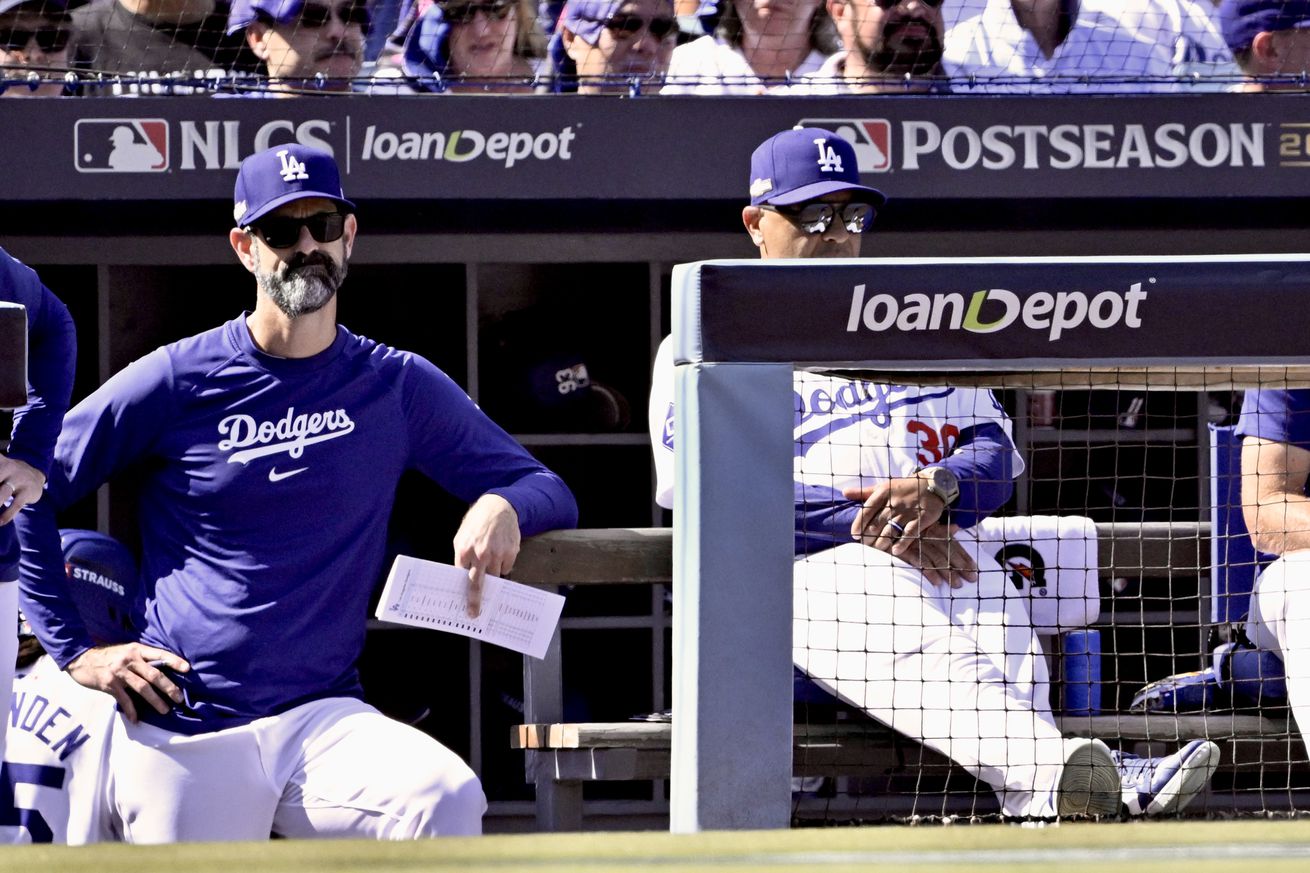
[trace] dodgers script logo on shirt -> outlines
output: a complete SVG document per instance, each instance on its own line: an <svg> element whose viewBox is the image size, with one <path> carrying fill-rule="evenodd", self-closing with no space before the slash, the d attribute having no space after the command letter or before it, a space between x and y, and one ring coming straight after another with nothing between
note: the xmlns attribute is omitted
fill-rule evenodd
<svg viewBox="0 0 1310 873"><path fill-rule="evenodd" d="M75 167L80 173L159 173L169 170L169 127L165 119L83 119L76 122L74 129L75 147Z"/></svg>
<svg viewBox="0 0 1310 873"><path fill-rule="evenodd" d="M302 458L306 446L345 436L354 430L354 422L344 410L340 409L321 412L296 414L294 407L289 407L284 417L276 421L257 421L251 415L239 414L226 417L218 423L218 432L226 437L217 443L220 451L232 451L227 462L245 464L255 459L285 452L292 459ZM269 470L269 481L276 482L308 469L304 467L281 471L275 467Z"/></svg>
<svg viewBox="0 0 1310 873"><path fill-rule="evenodd" d="M805 392L794 391L795 433L794 448L795 456L803 456L819 442L837 432L865 421L884 429L891 427L893 420L892 412L898 408L914 406L926 401L947 396L954 392L955 388L944 388L908 395L910 388L905 386L853 381L842 384L838 390L832 392L827 385L805 385Z"/></svg>

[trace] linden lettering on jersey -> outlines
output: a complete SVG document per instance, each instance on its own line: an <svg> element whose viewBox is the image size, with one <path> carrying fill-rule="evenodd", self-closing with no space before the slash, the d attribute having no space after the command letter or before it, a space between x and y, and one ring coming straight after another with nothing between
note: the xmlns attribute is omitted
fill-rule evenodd
<svg viewBox="0 0 1310 873"><path fill-rule="evenodd" d="M794 391L795 434L794 451L797 456L802 456L817 443L838 431L865 421L885 429L893 424L893 410L954 394L955 388L921 389L913 386L893 385L861 381L848 381L835 391L829 390L829 385L804 386L806 393Z"/></svg>
<svg viewBox="0 0 1310 873"><path fill-rule="evenodd" d="M218 432L228 438L218 441L219 451L233 451L228 459L229 463L246 463L257 458L284 452L292 458L301 458L306 446L347 435L354 430L354 422L343 409L297 415L293 406L289 407L285 416L279 420L258 422L251 416L243 414L228 416L218 423Z"/></svg>
<svg viewBox="0 0 1310 873"><path fill-rule="evenodd" d="M71 713L62 707L53 706L46 697L26 691L15 690L11 698L10 729L23 731L33 735L57 755L62 762L91 738L82 725L71 721Z"/></svg>

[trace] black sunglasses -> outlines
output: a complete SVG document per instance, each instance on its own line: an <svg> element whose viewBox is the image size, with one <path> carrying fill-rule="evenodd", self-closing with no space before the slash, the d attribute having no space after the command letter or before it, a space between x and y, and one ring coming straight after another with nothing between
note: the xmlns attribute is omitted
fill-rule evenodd
<svg viewBox="0 0 1310 873"><path fill-rule="evenodd" d="M513 2L474 2L461 4L452 4L443 8L444 17L453 24L466 24L471 23L479 12L493 20L505 20L513 8Z"/></svg>
<svg viewBox="0 0 1310 873"><path fill-rule="evenodd" d="M335 10L331 7L315 3L307 3L303 6L300 17L300 23L306 27L315 29L323 27L329 23L334 11L339 20L346 25L356 24L367 29L371 20L366 6L361 3L346 2L336 6Z"/></svg>
<svg viewBox="0 0 1310 873"><path fill-rule="evenodd" d="M0 47L7 51L12 52L23 50L34 37L39 47L46 53L56 53L62 51L68 46L72 33L70 29L51 26L43 26L35 30L8 29L0 31Z"/></svg>
<svg viewBox="0 0 1310 873"><path fill-rule="evenodd" d="M262 218L246 229L258 233L271 248L291 248L299 242L302 227L307 227L313 239L320 243L332 242L342 238L346 214L338 212L318 213L301 218L289 217Z"/></svg>
<svg viewBox="0 0 1310 873"><path fill-rule="evenodd" d="M826 232L838 214L847 231L852 234L860 234L866 231L871 225L876 212L873 206L867 203L858 203L836 204L820 202L815 202L794 208L780 207L762 204L761 209L775 212L798 226L807 234L820 234Z"/></svg>
<svg viewBox="0 0 1310 873"><path fill-rule="evenodd" d="M882 9L887 9L896 6L905 0L875 0L876 5ZM943 0L920 0L924 5L935 8L942 5Z"/></svg>
<svg viewBox="0 0 1310 873"><path fill-rule="evenodd" d="M648 19L631 15L617 15L606 20L599 22L617 38L624 39L635 36L644 26L655 39L662 40L677 31L678 27L676 19L671 17L663 17Z"/></svg>

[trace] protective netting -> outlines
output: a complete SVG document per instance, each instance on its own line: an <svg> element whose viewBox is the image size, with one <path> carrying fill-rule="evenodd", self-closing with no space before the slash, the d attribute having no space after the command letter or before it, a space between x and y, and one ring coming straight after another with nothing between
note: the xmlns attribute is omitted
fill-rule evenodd
<svg viewBox="0 0 1310 873"><path fill-rule="evenodd" d="M1304 490L1310 467L1310 390L1290 389L1286 371L1102 370L926 376L907 386L904 373L797 373L795 622L796 710L794 813L798 823L965 817L991 819L1067 815L1069 801L1085 802L1086 784L1067 779L1082 738L1097 738L1111 753L1124 806L1072 810L1106 816L1145 814L1188 816L1294 815L1310 809L1310 762L1292 716L1299 660L1310 659L1310 624L1299 624L1310 605L1310 575L1295 558L1310 525ZM945 464L957 473L960 491L943 521L921 469ZM1292 555L1254 582L1277 555L1255 552L1247 523L1258 525L1260 547Z"/></svg>
<svg viewBox="0 0 1310 873"><path fill-rule="evenodd" d="M1298 41L1305 5L1297 0L1216 3L1205 0L645 0L266 0L0 0L0 82L8 95L215 93L229 95L368 93L840 94L861 92L1007 94L1183 92L1305 87L1306 63Z"/></svg>

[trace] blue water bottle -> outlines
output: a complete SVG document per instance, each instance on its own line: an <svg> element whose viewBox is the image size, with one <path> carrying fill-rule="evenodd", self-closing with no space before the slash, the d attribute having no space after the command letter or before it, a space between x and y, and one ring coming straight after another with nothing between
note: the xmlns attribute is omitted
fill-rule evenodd
<svg viewBox="0 0 1310 873"><path fill-rule="evenodd" d="M1065 715L1096 715L1100 713L1102 704L1101 673L1101 643L1099 629L1084 629L1067 632L1063 638L1063 711Z"/></svg>

